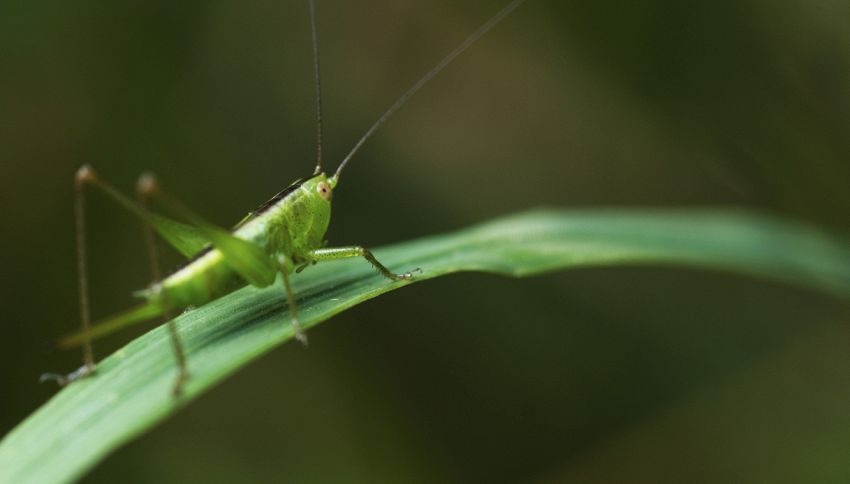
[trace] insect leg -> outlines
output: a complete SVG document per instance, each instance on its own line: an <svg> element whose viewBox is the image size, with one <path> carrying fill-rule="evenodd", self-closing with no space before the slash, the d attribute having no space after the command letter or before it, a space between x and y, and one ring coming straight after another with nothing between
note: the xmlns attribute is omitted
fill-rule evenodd
<svg viewBox="0 0 850 484"><path fill-rule="evenodd" d="M308 343L307 337L299 320L296 302L294 292L290 282L289 275L290 268L283 262L280 264L281 268L281 272L284 284L284 288L287 298L291 318L291 322L295 332L295 338L306 347Z"/></svg>
<svg viewBox="0 0 850 484"><path fill-rule="evenodd" d="M156 177L150 173L145 173L137 180L136 191L140 204L147 214L142 223L145 242L147 248L152 280L154 282L160 281L162 277L159 254L152 225L148 221L150 217L150 209L152 194L156 186ZM183 385L189 376L184 349L177 331L176 325L172 317L171 311L167 309L163 313L162 318L167 327L176 361L178 365L178 375L173 387L172 392L174 397L180 397ZM165 307L170 307L166 302Z"/></svg>
<svg viewBox="0 0 850 484"><path fill-rule="evenodd" d="M396 281L409 280L413 278L413 273L422 271L418 268L401 274L396 274L391 271L376 259L370 250L360 246L347 246L342 247L317 249L309 252L310 259L315 262L356 257L363 257L380 273L385 277L391 280Z"/></svg>
<svg viewBox="0 0 850 484"><path fill-rule="evenodd" d="M78 292L82 332L89 332L91 325L89 300L85 222L85 189L87 184L92 181L93 174L88 166L84 165L75 173L75 203L74 207L78 273ZM87 336L82 344L83 360L83 366L68 375L49 373L41 375L40 381L56 381L60 386L64 386L76 380L89 375L94 372L96 367L94 359L93 348L91 337Z"/></svg>
<svg viewBox="0 0 850 484"><path fill-rule="evenodd" d="M83 165L75 174L75 222L78 270L79 279L78 284L81 320L80 340L76 343L82 346L84 363L82 367L67 375L49 373L41 376L41 381L52 380L63 386L94 372L96 367L94 359L92 344L93 335L91 323L87 264L86 231L86 191L89 186L99 189L114 201L149 224L155 224L158 231L171 243L182 252L191 254L195 247L200 247L208 242L200 239L192 228L161 216L151 215L146 207L139 206L101 178L90 165ZM176 240L180 244L173 244Z"/></svg>

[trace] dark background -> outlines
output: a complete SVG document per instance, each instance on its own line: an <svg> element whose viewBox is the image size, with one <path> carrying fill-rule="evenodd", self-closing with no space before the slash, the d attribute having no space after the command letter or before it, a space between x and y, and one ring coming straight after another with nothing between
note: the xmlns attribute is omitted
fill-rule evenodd
<svg viewBox="0 0 850 484"><path fill-rule="evenodd" d="M727 274L652 268L575 270L521 281L469 273L430 281L372 300L312 330L309 351L291 343L263 357L164 424L111 456L86 479L91 482L663 482L847 482L850 478L850 332L847 303L796 288ZM844 0L666 2L530 0L416 96L354 159L336 193L331 243L376 246L457 228L529 207L744 205L846 231L850 206L850 4ZM44 371L68 371L80 365L78 353L47 354L45 344L78 324L72 212L72 173L86 161L128 192L141 170L155 170L165 185L217 224L229 225L288 183L312 170L314 157L313 89L307 1L64 2L35 0L0 5L0 220L1 240L0 434L5 433L56 391L36 381ZM323 58L327 158L331 169L390 102L500 6L496 0L319 0L318 19ZM100 317L131 305L130 292L149 282L138 223L98 195L90 203L93 313ZM95 346L101 356L145 329L139 327Z"/></svg>

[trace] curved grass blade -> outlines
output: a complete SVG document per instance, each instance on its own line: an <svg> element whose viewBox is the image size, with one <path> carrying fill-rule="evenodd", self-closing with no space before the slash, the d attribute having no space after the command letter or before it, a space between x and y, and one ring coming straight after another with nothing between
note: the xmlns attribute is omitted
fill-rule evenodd
<svg viewBox="0 0 850 484"><path fill-rule="evenodd" d="M635 264L672 265L719 270L774 279L850 299L850 247L846 240L836 239L805 225L741 211L672 211L598 210L566 211L540 210L508 217L454 233L402 243L375 251L380 259L394 269L422 268L424 272L411 282L390 282L376 274L364 260L351 260L320 264L293 278L302 322L307 328L359 303L408 284L459 271L481 271L517 277L576 267ZM0 441L0 482L33 483L67 482L79 477L115 449L159 423L253 359L294 337L279 281L265 289L246 288L182 315L176 320L190 363L191 377L180 400L172 399L170 389L177 371L165 327L159 327L133 341L100 363L95 376L65 388Z"/></svg>

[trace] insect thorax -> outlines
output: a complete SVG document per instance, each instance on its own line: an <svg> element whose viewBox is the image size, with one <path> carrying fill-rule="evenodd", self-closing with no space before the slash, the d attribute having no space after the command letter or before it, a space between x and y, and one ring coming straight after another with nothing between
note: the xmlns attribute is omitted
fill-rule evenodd
<svg viewBox="0 0 850 484"><path fill-rule="evenodd" d="M330 221L331 207L330 195L321 193L320 187L327 187L327 179L323 173L303 181L298 189L293 191L268 210L265 222L268 236L267 247L270 253L290 257L305 259L308 252L321 247Z"/></svg>

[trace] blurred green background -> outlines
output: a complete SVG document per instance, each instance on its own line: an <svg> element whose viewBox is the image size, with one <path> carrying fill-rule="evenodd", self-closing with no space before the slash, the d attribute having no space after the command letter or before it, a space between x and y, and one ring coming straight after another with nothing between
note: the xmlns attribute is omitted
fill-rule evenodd
<svg viewBox="0 0 850 484"><path fill-rule="evenodd" d="M468 273L424 283L371 300L312 331L309 351L291 343L260 359L162 426L120 450L85 479L89 482L737 482L848 482L850 476L850 314L848 303L791 287L724 274L652 268L575 270L521 281ZM416 96L354 159L336 193L331 243L374 246L453 229L529 207L744 205L846 231L850 212L850 3L843 0L664 2L530 0ZM72 174L81 163L90 163L128 193L140 171L149 170L208 218L227 226L288 183L312 170L314 157L313 91L307 1L64 2L35 0L0 4L0 216L2 220L2 336L0 340L0 434L4 434L56 391L36 381L43 371L69 371L79 365L79 354L45 352L48 341L78 325L72 213ZM318 1L328 164L333 168L371 122L409 85L497 9L502 0ZM131 292L149 282L138 223L98 195L90 203L93 313L100 317L131 305ZM95 346L101 357L145 329L139 327Z"/></svg>

